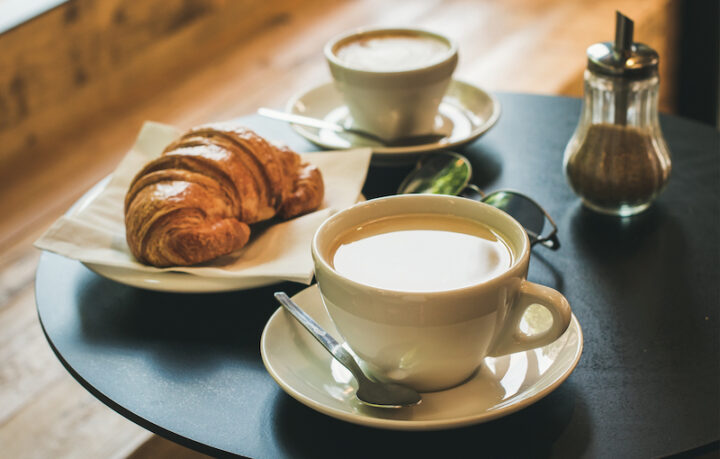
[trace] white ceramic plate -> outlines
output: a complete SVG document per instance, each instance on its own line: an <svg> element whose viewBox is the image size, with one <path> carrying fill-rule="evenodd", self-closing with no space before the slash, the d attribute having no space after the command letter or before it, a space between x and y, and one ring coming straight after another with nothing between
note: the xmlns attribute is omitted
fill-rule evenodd
<svg viewBox="0 0 720 459"><path fill-rule="evenodd" d="M180 272L160 272L156 273L136 271L129 269L120 268L97 264L83 262L83 264L98 275L126 285L150 290L181 293L202 293L223 292L256 288L281 282L276 278L222 278L202 277Z"/></svg>
<svg viewBox="0 0 720 459"><path fill-rule="evenodd" d="M248 278L240 278L202 277L180 272L147 272L92 263L82 262L85 266L102 277L130 286L152 290L183 293L202 293L221 292L256 288L280 282L277 278L258 277ZM109 176L96 184L71 207L67 214L72 214L78 212L98 195L110 180Z"/></svg>
<svg viewBox="0 0 720 459"><path fill-rule="evenodd" d="M344 149L354 147L371 147L373 151L372 164L383 165L408 164L417 160L420 153L428 152L462 146L476 139L490 129L497 122L501 111L499 102L492 95L469 83L453 79L439 108L439 114L436 118L435 132L448 134L441 142L410 146L384 147L367 139L344 133L340 133L327 129L320 129L297 125L292 125L296 132L318 146L329 149ZM302 92L291 99L287 105L286 112L321 119L342 125L346 123L351 124L349 112L343 101L342 96L331 81Z"/></svg>
<svg viewBox="0 0 720 459"><path fill-rule="evenodd" d="M487 421L509 414L534 403L554 390L568 377L578 363L583 348L583 335L577 319L573 316L568 330L556 342L541 348L498 358L486 358L483 366L471 379L459 386L445 391L422 394L423 400L419 406L396 409L373 408L362 404L355 396L356 384L349 372L343 367L300 325L281 307L270 318L261 336L261 353L265 367L278 384L291 396L307 406L332 417L356 424L396 430L429 430L459 427ZM317 285L313 285L297 294L294 299L302 308L333 336L340 337L322 303Z"/></svg>

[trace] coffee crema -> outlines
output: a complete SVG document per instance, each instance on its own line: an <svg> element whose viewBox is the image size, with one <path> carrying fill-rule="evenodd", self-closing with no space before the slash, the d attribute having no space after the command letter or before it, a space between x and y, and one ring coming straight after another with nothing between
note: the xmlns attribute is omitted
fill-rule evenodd
<svg viewBox="0 0 720 459"><path fill-rule="evenodd" d="M341 43L335 48L334 53L341 62L347 66L363 70L386 72L408 70L423 67L440 61L442 57L446 56L450 48L447 43L439 39L420 34L398 32L366 35L359 35Z"/></svg>
<svg viewBox="0 0 720 459"><path fill-rule="evenodd" d="M328 259L338 273L358 283L388 290L414 292L427 292L453 290L481 283L497 276L509 268L513 262L513 253L508 243L494 230L480 222L460 217L430 213L424 214L410 214L388 217L372 221L342 233L332 244Z"/></svg>

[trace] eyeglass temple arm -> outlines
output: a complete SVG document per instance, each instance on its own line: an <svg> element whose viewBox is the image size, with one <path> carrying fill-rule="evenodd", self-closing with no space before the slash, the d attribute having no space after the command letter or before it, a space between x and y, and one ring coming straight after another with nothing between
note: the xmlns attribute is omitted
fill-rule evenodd
<svg viewBox="0 0 720 459"><path fill-rule="evenodd" d="M544 237L540 237L530 230L526 229L526 231L530 237L531 241L531 246L539 243L548 248L552 250L556 250L560 248L560 243L556 233L554 231L549 235Z"/></svg>
<svg viewBox="0 0 720 459"><path fill-rule="evenodd" d="M538 206L543 212L545 216L549 222L552 228L551 232L547 236L541 237L533 233L531 237L532 241L531 240L531 245L539 243L548 248L552 250L558 250L560 247L560 242L557 236L558 228L551 216L546 212L544 208ZM526 229L529 235L533 232Z"/></svg>

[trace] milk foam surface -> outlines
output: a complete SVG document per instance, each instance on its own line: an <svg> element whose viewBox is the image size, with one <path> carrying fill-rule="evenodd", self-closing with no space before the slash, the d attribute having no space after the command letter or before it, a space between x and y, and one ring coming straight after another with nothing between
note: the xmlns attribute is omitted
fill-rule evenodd
<svg viewBox="0 0 720 459"><path fill-rule="evenodd" d="M433 63L437 61L449 51L447 44L437 39L421 35L395 34L384 34L358 38L342 44L336 49L335 53L339 60L350 67L373 71L399 71L422 67Z"/></svg>
<svg viewBox="0 0 720 459"><path fill-rule="evenodd" d="M504 272L512 263L512 253L505 241L483 225L466 219L441 217L434 221L432 216L415 215L396 217L371 223L346 236L337 246L332 257L334 269L347 278L366 285L389 290L421 292L442 291L466 287L486 281Z"/></svg>

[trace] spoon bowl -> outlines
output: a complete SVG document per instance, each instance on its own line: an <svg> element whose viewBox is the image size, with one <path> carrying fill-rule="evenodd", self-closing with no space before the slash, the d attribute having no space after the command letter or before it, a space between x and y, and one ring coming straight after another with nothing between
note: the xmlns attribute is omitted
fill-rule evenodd
<svg viewBox="0 0 720 459"><path fill-rule="evenodd" d="M445 150L437 153L426 155L418 161L414 170L403 180L398 189L398 194L418 193L458 195L468 187L472 174L472 166L467 158L457 153Z"/></svg>
<svg viewBox="0 0 720 459"><path fill-rule="evenodd" d="M401 385L390 383L380 383L367 379L362 384L358 381L359 387L356 393L356 397L361 401L367 405L382 408L399 408L416 405L421 402L421 396L415 391L407 387Z"/></svg>

